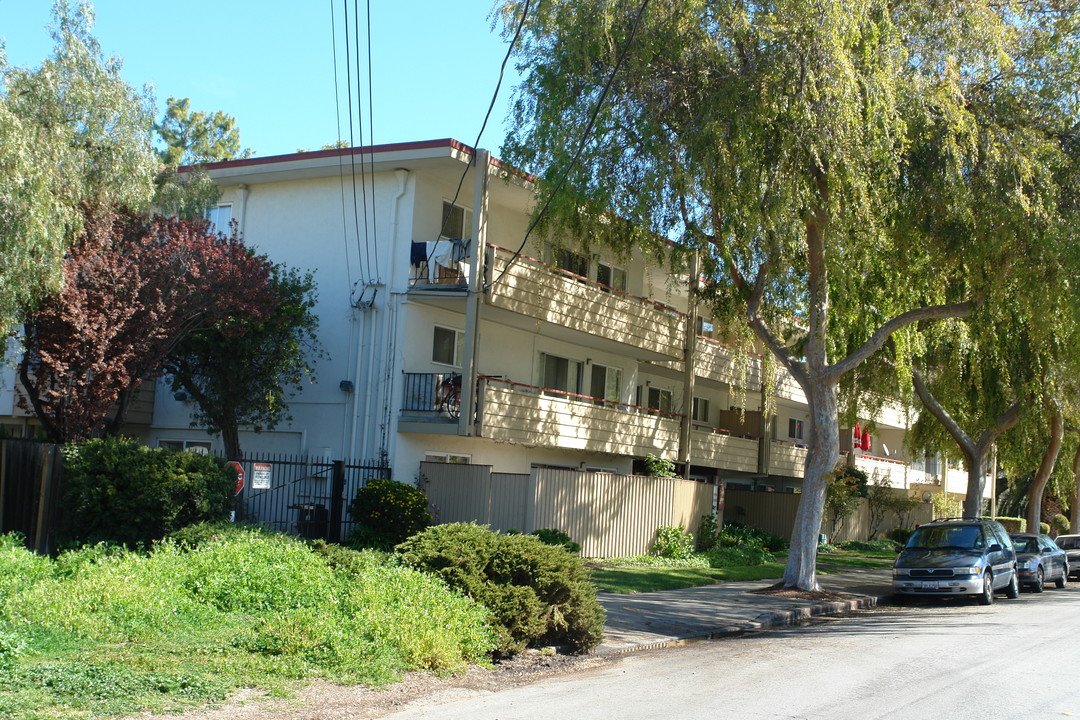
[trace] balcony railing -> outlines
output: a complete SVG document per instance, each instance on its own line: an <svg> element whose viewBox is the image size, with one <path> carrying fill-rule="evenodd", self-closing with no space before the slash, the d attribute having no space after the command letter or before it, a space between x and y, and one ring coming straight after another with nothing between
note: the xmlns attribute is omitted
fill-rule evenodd
<svg viewBox="0 0 1080 720"><path fill-rule="evenodd" d="M456 420L459 415L462 374L455 372L445 373L404 373L403 396L401 409L402 415L425 417L431 419L443 419Z"/></svg>

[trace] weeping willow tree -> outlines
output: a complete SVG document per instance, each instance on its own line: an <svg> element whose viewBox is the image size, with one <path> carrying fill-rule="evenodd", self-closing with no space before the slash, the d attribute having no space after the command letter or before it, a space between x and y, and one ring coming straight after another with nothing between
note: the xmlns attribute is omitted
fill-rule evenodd
<svg viewBox="0 0 1080 720"><path fill-rule="evenodd" d="M705 295L717 316L742 325L805 390L810 418L805 478L783 585L816 589L815 561L828 478L838 465L840 383L893 337L901 376L919 342L917 322L966 316L1024 261L1020 236L1027 222L1050 217L1041 188L1053 182L1068 106L1063 96L1076 80L1061 68L1068 37L1075 37L1075 3L944 3L857 1L548 0L529 6L517 52L526 77L514 105L517 126L502 149L504 157L540 177L543 220L552 231L623 250L643 248L662 258L668 241L675 240L674 263L698 254ZM501 7L508 31L514 29L528 3L509 0Z"/></svg>
<svg viewBox="0 0 1080 720"><path fill-rule="evenodd" d="M86 210L117 206L144 209L151 200L157 162L151 145L152 101L148 94L135 89L122 80L120 60L104 56L91 32L93 17L89 3L72 4L59 0L54 7L54 53L36 69L7 66L0 47L0 257L0 328L9 329L20 310L59 290L63 253L80 234Z"/></svg>

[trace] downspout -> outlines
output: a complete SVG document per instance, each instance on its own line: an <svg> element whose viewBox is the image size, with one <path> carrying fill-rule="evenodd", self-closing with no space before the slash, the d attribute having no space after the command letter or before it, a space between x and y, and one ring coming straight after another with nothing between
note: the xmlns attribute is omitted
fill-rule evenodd
<svg viewBox="0 0 1080 720"><path fill-rule="evenodd" d="M458 435L471 436L475 434L476 415L475 411L477 380L476 355L478 346L482 267L485 256L488 207L488 183L490 164L490 152L483 149L476 149L476 172L472 234L472 239L469 246L469 270L465 325L465 338L462 362L462 387L460 412L458 420Z"/></svg>
<svg viewBox="0 0 1080 720"><path fill-rule="evenodd" d="M237 229L241 236L244 236L246 225L246 210L249 193L249 186L245 184L241 184L237 186L236 193L238 209L235 218L237 222Z"/></svg>

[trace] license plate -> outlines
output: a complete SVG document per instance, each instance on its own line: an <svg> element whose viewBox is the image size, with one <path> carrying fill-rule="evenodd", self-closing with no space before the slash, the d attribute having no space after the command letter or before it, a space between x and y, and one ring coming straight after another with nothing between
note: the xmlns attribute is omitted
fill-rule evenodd
<svg viewBox="0 0 1080 720"><path fill-rule="evenodd" d="M935 590L939 589L939 581L924 581L921 585L921 589L928 590Z"/></svg>

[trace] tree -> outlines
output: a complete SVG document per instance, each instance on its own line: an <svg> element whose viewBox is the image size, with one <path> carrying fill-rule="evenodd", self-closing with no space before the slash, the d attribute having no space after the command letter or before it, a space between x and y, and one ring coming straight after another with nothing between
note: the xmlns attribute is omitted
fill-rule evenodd
<svg viewBox="0 0 1080 720"><path fill-rule="evenodd" d="M518 128L509 134L503 156L541 177L540 200L548 227L625 250L638 245L662 256L673 238L675 264L697 253L715 315L745 325L804 389L810 410L809 444L801 496L783 586L816 589L816 547L823 514L827 478L839 462L838 384L893 336L906 359L920 321L966 316L1023 258L1023 236L1032 220L1053 222L1049 206L1061 160L1065 111L1073 83L1057 63L1069 41L1054 32L1076 33L1072 14L1037 2L1004 8L987 1L935 7L879 2L684 2L629 5L618 0L552 0L531 11L518 53L528 74L514 107ZM524 10L522 0L507 0L503 6L508 28Z"/></svg>
<svg viewBox="0 0 1080 720"><path fill-rule="evenodd" d="M10 329L20 312L60 289L64 251L81 235L84 206L98 208L116 205L145 209L152 196L156 159L150 144L151 98L122 81L120 60L105 57L92 33L93 17L90 3L71 4L65 0L56 0L54 7L54 54L35 69L8 67L0 51L0 256L0 329Z"/></svg>
<svg viewBox="0 0 1080 720"><path fill-rule="evenodd" d="M222 435L227 457L236 461L243 457L239 440L239 426L252 426L255 432L274 428L279 422L289 419L287 400L289 395L302 389L302 379L314 377L308 358L321 353L317 337L318 319L314 313L315 297L313 277L275 264L269 283L274 302L270 311L253 316L237 313L192 334L178 344L165 360L165 368L171 377L173 389L185 391L197 404L192 424Z"/></svg>
<svg viewBox="0 0 1080 720"><path fill-rule="evenodd" d="M188 219L199 217L220 198L220 188L209 177L201 166L208 163L251 157L252 151L241 146L239 129L233 117L221 111L210 113L191 110L189 98L178 99L170 96L163 119L153 127L164 146L157 151L163 168L156 178L155 206L162 212ZM183 166L188 168L183 174L178 171Z"/></svg>
<svg viewBox="0 0 1080 720"><path fill-rule="evenodd" d="M190 334L236 314L258 320L275 305L269 283L271 267L266 258L255 256L237 239L207 233L205 224L174 219L103 212L87 216L83 235L64 260L62 293L44 301L25 321L20 379L28 403L53 441L65 442L118 433L133 395L142 382L159 377L165 357Z"/></svg>

